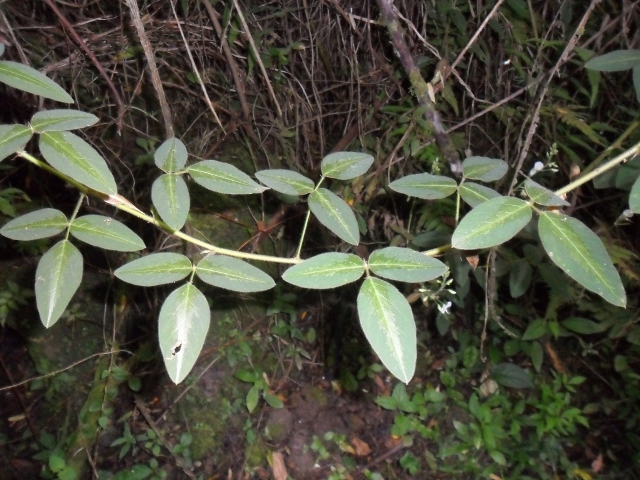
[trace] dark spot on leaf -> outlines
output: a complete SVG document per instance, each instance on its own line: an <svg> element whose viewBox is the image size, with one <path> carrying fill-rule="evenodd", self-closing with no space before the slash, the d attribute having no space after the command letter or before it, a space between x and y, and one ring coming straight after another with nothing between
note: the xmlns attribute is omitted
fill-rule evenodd
<svg viewBox="0 0 640 480"><path fill-rule="evenodd" d="M176 355L180 352L182 345L181 343L180 343L173 348L172 353L171 352L172 357Z"/></svg>

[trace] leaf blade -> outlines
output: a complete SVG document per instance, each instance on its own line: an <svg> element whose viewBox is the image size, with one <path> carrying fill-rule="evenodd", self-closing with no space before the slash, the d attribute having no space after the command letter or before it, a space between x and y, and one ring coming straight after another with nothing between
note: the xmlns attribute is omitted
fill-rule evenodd
<svg viewBox="0 0 640 480"><path fill-rule="evenodd" d="M534 385L530 376L526 370L519 366L511 363L501 363L494 366L491 372L491 375L495 381L499 384L509 388L519 389L532 388Z"/></svg>
<svg viewBox="0 0 640 480"><path fill-rule="evenodd" d="M546 206L558 207L565 206L569 206L570 204L550 190L547 189L531 179L527 179L524 185L526 193L535 203Z"/></svg>
<svg viewBox="0 0 640 480"><path fill-rule="evenodd" d="M463 173L466 178L478 180L485 182L497 181L505 175L508 169L508 165L505 161L498 159L494 159L486 157L476 156L465 158L462 164L463 169Z"/></svg>
<svg viewBox="0 0 640 480"><path fill-rule="evenodd" d="M417 356L417 347L416 326L410 306L402 294L392 285L385 281L375 278L367 278L363 283L357 298L358 314L362 328L368 341L382 362L392 374L405 383L409 382L414 375Z"/></svg>
<svg viewBox="0 0 640 480"><path fill-rule="evenodd" d="M373 157L368 154L356 152L335 152L324 157L321 163L321 171L324 176L341 180L349 180L364 174L370 168L374 161Z"/></svg>
<svg viewBox="0 0 640 480"><path fill-rule="evenodd" d="M304 195L312 192L314 185L313 181L297 172L281 169L257 171L255 177L270 188L286 195Z"/></svg>
<svg viewBox="0 0 640 480"><path fill-rule="evenodd" d="M433 175L426 173L408 175L394 181L389 184L389 188L399 193L402 193L408 196L429 200L446 198L457 190L457 184L453 179L446 177Z"/></svg>
<svg viewBox="0 0 640 480"><path fill-rule="evenodd" d="M543 212L540 216L538 229L543 246L553 262L568 275L589 290L597 294L614 305L626 307L626 294L619 275L612 262L602 242L595 233L580 221L566 215L549 212Z"/></svg>
<svg viewBox="0 0 640 480"><path fill-rule="evenodd" d="M386 279L414 283L424 282L432 280L444 274L448 269L446 265L440 261L436 259L406 248L394 247L387 247L373 252L370 256L368 262L369 268L377 275Z"/></svg>
<svg viewBox="0 0 640 480"><path fill-rule="evenodd" d="M75 219L70 227L70 231L73 236L84 242L97 247L109 250L124 252L133 252L141 250L146 247L143 240L134 232L122 223L114 219L100 215L86 215Z"/></svg>
<svg viewBox="0 0 640 480"><path fill-rule="evenodd" d="M68 225L68 220L62 212L56 209L46 208L23 215L5 224L0 230L0 234L8 238L21 241L28 241L51 237L56 235L63 231Z"/></svg>
<svg viewBox="0 0 640 480"><path fill-rule="evenodd" d="M190 198L188 188L185 181L180 175L174 174L163 174L152 183L151 197L154 205L158 213L164 222L170 227L175 230L180 230L184 225L187 219L190 208Z"/></svg>
<svg viewBox="0 0 640 480"><path fill-rule="evenodd" d="M213 255L205 258L198 263L196 267L196 274L200 279L209 284L218 287L238 292L249 293L258 292L268 290L275 286L275 282L268 274L256 267L238 259L223 255Z"/></svg>
<svg viewBox="0 0 640 480"><path fill-rule="evenodd" d="M177 282L183 279L192 272L192 262L184 255L171 252L161 252L152 254L132 261L122 266L115 270L114 275L121 280L134 285L148 287Z"/></svg>
<svg viewBox="0 0 640 480"><path fill-rule="evenodd" d="M286 270L281 278L287 282L302 288L323 289L335 288L358 280L364 272L365 268L362 259L355 255L343 253L331 252L318 255L310 258Z"/></svg>
<svg viewBox="0 0 640 480"><path fill-rule="evenodd" d="M204 344L210 322L210 312L206 298L193 284L187 283L172 292L164 302L160 312L158 330L160 347L166 369L172 381L177 384L184 380L195 364Z"/></svg>
<svg viewBox="0 0 640 480"><path fill-rule="evenodd" d="M459 188L459 192L462 199L473 208L488 200L502 196L498 192L488 187L472 182L464 182Z"/></svg>
<svg viewBox="0 0 640 480"><path fill-rule="evenodd" d="M57 109L55 110L47 110L38 112L31 118L30 125L34 131L40 133L48 131L64 131L84 128L93 125L99 121L98 117L89 113L71 109Z"/></svg>
<svg viewBox="0 0 640 480"><path fill-rule="evenodd" d="M613 72L627 70L640 64L640 50L618 50L593 58L586 62L585 67L589 69L606 72Z"/></svg>
<svg viewBox="0 0 640 480"><path fill-rule="evenodd" d="M35 292L37 309L42 323L47 329L55 324L63 313L71 299L77 290L81 282L83 271L83 259L78 249L67 240L61 240L42 256L36 270Z"/></svg>
<svg viewBox="0 0 640 480"><path fill-rule="evenodd" d="M182 141L174 137L168 139L160 145L154 154L154 161L157 167L164 171L166 173L172 173L183 168L186 164L188 157L188 153L186 147Z"/></svg>
<svg viewBox="0 0 640 480"><path fill-rule="evenodd" d="M332 192L326 189L320 188L311 193L308 199L308 204L311 211L323 225L344 241L353 245L358 245L359 241L359 231L356 217L347 203Z"/></svg>
<svg viewBox="0 0 640 480"><path fill-rule="evenodd" d="M24 148L31 138L32 134L31 130L27 127L23 125L0 125L0 162L9 156Z"/></svg>
<svg viewBox="0 0 640 480"><path fill-rule="evenodd" d="M454 232L452 238L452 247L463 250L470 250L491 247L505 242L512 238L523 228L528 224L532 216L532 209L527 203L520 199L509 197L498 197L482 203L464 217Z"/></svg>
<svg viewBox="0 0 640 480"><path fill-rule="evenodd" d="M0 61L0 82L4 83L14 88L63 103L74 103L73 99L63 88L40 72L26 65L10 61Z"/></svg>
<svg viewBox="0 0 640 480"><path fill-rule="evenodd" d="M233 195L240 195L260 193L269 189L257 183L246 174L233 165L213 160L205 160L189 167L188 171L195 182L207 189L219 193Z"/></svg>
<svg viewBox="0 0 640 480"><path fill-rule="evenodd" d="M49 164L64 174L78 182L96 191L110 195L117 194L117 186L105 160L95 149L82 139L73 133L64 131L65 132L45 132L40 135L39 147L42 154Z"/></svg>

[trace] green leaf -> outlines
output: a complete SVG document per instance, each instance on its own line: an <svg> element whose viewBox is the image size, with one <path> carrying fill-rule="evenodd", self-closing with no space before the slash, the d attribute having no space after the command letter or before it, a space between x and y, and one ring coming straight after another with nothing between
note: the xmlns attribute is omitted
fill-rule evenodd
<svg viewBox="0 0 640 480"><path fill-rule="evenodd" d="M545 320L541 319L537 319L529 323L522 337L522 341L528 341L537 339L543 336L547 331L547 325Z"/></svg>
<svg viewBox="0 0 640 480"><path fill-rule="evenodd" d="M260 396L260 389L254 385L250 389L246 397L246 405L247 409L250 413L254 411L258 403Z"/></svg>
<svg viewBox="0 0 640 480"><path fill-rule="evenodd" d="M202 349L210 325L210 313L209 306L205 297L192 283L187 283L174 291L167 297L160 311L158 331L160 347L166 369L172 381L177 384L181 382L193 368Z"/></svg>
<svg viewBox="0 0 640 480"><path fill-rule="evenodd" d="M506 466L507 465L507 461L505 456L504 455L504 454L499 451L495 450L491 450L489 453L492 459L498 464L502 466Z"/></svg>
<svg viewBox="0 0 640 480"><path fill-rule="evenodd" d="M164 141L154 154L154 160L157 167L167 173L171 173L182 169L186 164L188 156L188 152L183 142L176 138L171 138Z"/></svg>
<svg viewBox="0 0 640 480"><path fill-rule="evenodd" d="M192 262L185 256L180 254L168 252L162 252L149 255L132 261L115 270L114 275L118 278L128 283L145 287L154 286L171 283L181 280L191 273L192 269Z"/></svg>
<svg viewBox="0 0 640 480"><path fill-rule="evenodd" d="M246 174L233 165L213 160L205 160L189 167L188 171L196 183L214 192L225 194L249 194L260 193L268 189L253 180Z"/></svg>
<svg viewBox="0 0 640 480"><path fill-rule="evenodd" d="M640 50L618 50L593 58L586 63L585 67L589 69L606 72L613 72L631 69L640 64Z"/></svg>
<svg viewBox="0 0 640 480"><path fill-rule="evenodd" d="M250 371L251 370L240 370L235 373L235 377L244 382L249 383L255 383L260 379L260 375L254 370Z"/></svg>
<svg viewBox="0 0 640 480"><path fill-rule="evenodd" d="M266 403L273 408L277 409L281 409L284 405L282 401L277 395L269 393L264 393L263 397Z"/></svg>
<svg viewBox="0 0 640 480"><path fill-rule="evenodd" d="M303 288L320 289L324 289L335 288L356 281L361 277L365 270L363 260L358 256L351 254L333 252L318 255L308 259L286 270L282 277L287 282Z"/></svg>
<svg viewBox="0 0 640 480"><path fill-rule="evenodd" d="M142 250L145 246L144 242L136 233L120 222L114 219L105 216L97 215L85 215L74 220L70 227L70 233L75 237L82 241L94 246L105 249L123 252L132 252Z"/></svg>
<svg viewBox="0 0 640 480"><path fill-rule="evenodd" d="M407 248L393 247L389 247L377 250L370 255L368 262L369 269L379 276L391 280L416 283L430 281L444 274L447 270L447 265L436 259Z"/></svg>
<svg viewBox="0 0 640 480"><path fill-rule="evenodd" d="M49 468L55 473L60 472L66 465L64 458L62 458L59 454L55 453L53 453L49 458Z"/></svg>
<svg viewBox="0 0 640 480"><path fill-rule="evenodd" d="M367 278L363 283L357 298L357 306L359 319L366 337L373 349L387 369L395 376L405 383L409 382L414 375L417 355L417 348L416 327L410 305L402 294L392 285L382 280L375 278Z"/></svg>
<svg viewBox="0 0 640 480"><path fill-rule="evenodd" d="M520 199L509 197L498 197L482 203L464 217L452 236L452 247L463 250L470 250L490 247L504 243L513 237L530 222L532 214L532 209L527 203Z"/></svg>
<svg viewBox="0 0 640 480"><path fill-rule="evenodd" d="M61 240L42 256L38 264L36 271L35 291L37 308L43 325L48 328L55 324L62 314L81 283L83 271L83 258L78 249L67 240Z"/></svg>
<svg viewBox="0 0 640 480"><path fill-rule="evenodd" d="M64 230L68 224L68 220L64 214L57 209L46 208L29 213L10 221L0 229L0 234L13 240L28 241L51 237L58 234Z"/></svg>
<svg viewBox="0 0 640 480"><path fill-rule="evenodd" d="M464 178L479 180L485 182L490 182L498 180L504 176L508 169L508 165L505 161L497 159L493 159L486 157L474 156L465 159L462 163Z"/></svg>
<svg viewBox="0 0 640 480"><path fill-rule="evenodd" d="M596 322L588 319L577 317L571 317L561 322L561 325L568 330L581 334L593 334L600 333L607 330L608 326L605 324Z"/></svg>
<svg viewBox="0 0 640 480"><path fill-rule="evenodd" d="M26 65L10 61L0 61L0 82L4 83L14 88L63 103L74 103L73 98L63 89L60 86L40 72Z"/></svg>
<svg viewBox="0 0 640 480"><path fill-rule="evenodd" d="M488 200L502 196L498 192L488 187L472 182L464 182L459 188L459 192L462 199L473 208Z"/></svg>
<svg viewBox="0 0 640 480"><path fill-rule="evenodd" d="M31 128L36 132L41 133L47 131L64 131L77 129L87 127L93 125L99 121L98 117L90 113L69 109L52 110L40 111L33 116L30 122Z"/></svg>
<svg viewBox="0 0 640 480"><path fill-rule="evenodd" d="M370 168L374 161L373 157L369 154L354 152L337 152L325 156L321 163L321 171L324 176L341 180L349 180L364 174Z"/></svg>
<svg viewBox="0 0 640 480"><path fill-rule="evenodd" d="M357 221L353 212L346 202L330 191L326 189L320 188L311 193L308 199L309 208L321 223L344 241L353 245L358 245L359 241L359 231Z"/></svg>
<svg viewBox="0 0 640 480"><path fill-rule="evenodd" d="M39 145L41 153L50 165L76 181L96 191L110 195L117 193L117 186L106 162L98 152L86 142L76 135L70 132L45 132L40 135Z"/></svg>
<svg viewBox="0 0 640 480"><path fill-rule="evenodd" d="M238 259L223 255L213 255L205 258L198 263L196 267L196 274L200 279L209 284L218 287L238 292L256 292L268 290L274 287L275 283L270 276L258 268Z"/></svg>
<svg viewBox="0 0 640 480"><path fill-rule="evenodd" d="M297 172L281 169L275 169L273 170L265 170L257 172L255 175L258 180L272 189L286 195L304 195L310 193L314 187L313 181Z"/></svg>
<svg viewBox="0 0 640 480"><path fill-rule="evenodd" d="M510 271L509 283L510 293L513 298L518 298L526 292L531 284L533 271L532 267L528 261L520 259L513 264Z"/></svg>
<svg viewBox="0 0 640 480"><path fill-rule="evenodd" d="M180 175L174 174L163 174L153 182L151 194L152 201L158 213L164 222L170 227L175 230L180 230L184 225L187 219L190 207L190 198L188 188L185 181Z"/></svg>
<svg viewBox="0 0 640 480"><path fill-rule="evenodd" d="M629 206L633 213L640 213L640 176L636 178L631 189L629 199Z"/></svg>
<svg viewBox="0 0 640 480"><path fill-rule="evenodd" d="M432 175L427 173L409 175L394 181L389 184L389 188L399 193L402 193L408 196L429 200L440 199L447 197L456 191L457 187L457 183L452 179L447 177Z"/></svg>
<svg viewBox="0 0 640 480"><path fill-rule="evenodd" d="M586 288L601 296L610 303L622 307L626 307L626 294L619 275L614 267L601 239L581 222L565 215L551 212L543 212L540 216L538 229L543 246L552 261L568 275Z"/></svg>
<svg viewBox="0 0 640 480"><path fill-rule="evenodd" d="M394 398L390 396L384 396L380 397L377 397L375 401L376 404L387 410L396 410L398 407L398 401Z"/></svg>
<svg viewBox="0 0 640 480"><path fill-rule="evenodd" d="M640 64L634 67L632 71L632 76L633 84L635 88L636 96L637 100L640 101Z"/></svg>
<svg viewBox="0 0 640 480"><path fill-rule="evenodd" d="M493 379L500 385L510 388L518 389L531 388L534 386L532 379L526 370L514 364L508 363L501 363L494 366L491 372Z"/></svg>
<svg viewBox="0 0 640 480"><path fill-rule="evenodd" d="M570 204L554 193L531 179L527 179L524 184L525 190L528 196L536 203L541 205L558 207L563 206L569 206Z"/></svg>
<svg viewBox="0 0 640 480"><path fill-rule="evenodd" d="M33 135L31 130L27 127L23 125L0 125L0 162L9 156L24 148Z"/></svg>
<svg viewBox="0 0 640 480"><path fill-rule="evenodd" d="M542 346L540 342L536 341L531 343L529 355L531 359L532 364L536 371L540 373L544 357L544 351Z"/></svg>

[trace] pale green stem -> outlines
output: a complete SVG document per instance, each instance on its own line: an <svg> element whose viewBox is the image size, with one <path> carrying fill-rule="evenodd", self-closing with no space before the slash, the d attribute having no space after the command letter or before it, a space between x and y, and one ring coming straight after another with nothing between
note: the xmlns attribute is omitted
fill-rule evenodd
<svg viewBox="0 0 640 480"><path fill-rule="evenodd" d="M301 251L303 246L305 236L308 225L310 218L311 212L308 208L304 223L295 257L296 260L300 260ZM324 181L325 177L323 174L313 189L312 193L316 191L320 186L323 181Z"/></svg>
<svg viewBox="0 0 640 480"><path fill-rule="evenodd" d="M311 213L311 212L308 208L307 212L303 226L303 227L298 247L296 253L295 258L298 259L300 258L302 248L307 228Z"/></svg>
<svg viewBox="0 0 640 480"><path fill-rule="evenodd" d="M572 182L555 192L556 195L561 196L597 177L608 170L624 162L634 156L640 154L640 142L639 142L627 150L606 163Z"/></svg>
<svg viewBox="0 0 640 480"><path fill-rule="evenodd" d="M243 259L288 264L297 264L302 261L298 258L286 258L264 255L247 253L218 247L206 242L193 237L181 231L175 230L162 221L144 213L133 206L128 205L124 203L113 203L112 205L116 208L156 226L168 233L176 237L216 254L220 254ZM76 181L42 161L23 151L20 151L16 153L23 158L66 181L86 195L91 195L104 201L110 199L108 195L95 191Z"/></svg>
<svg viewBox="0 0 640 480"><path fill-rule="evenodd" d="M85 193L81 193L80 197L73 212L69 221L69 225L67 226L67 230L65 236L65 240L69 240L68 239L70 232L70 227L77 215L84 199L87 195Z"/></svg>

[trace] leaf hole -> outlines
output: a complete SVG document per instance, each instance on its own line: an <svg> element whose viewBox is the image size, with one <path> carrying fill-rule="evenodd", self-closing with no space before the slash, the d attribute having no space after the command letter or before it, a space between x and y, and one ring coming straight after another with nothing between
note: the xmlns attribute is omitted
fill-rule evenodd
<svg viewBox="0 0 640 480"><path fill-rule="evenodd" d="M180 343L177 345L172 349L171 356L174 357L179 353L182 347L182 343Z"/></svg>

